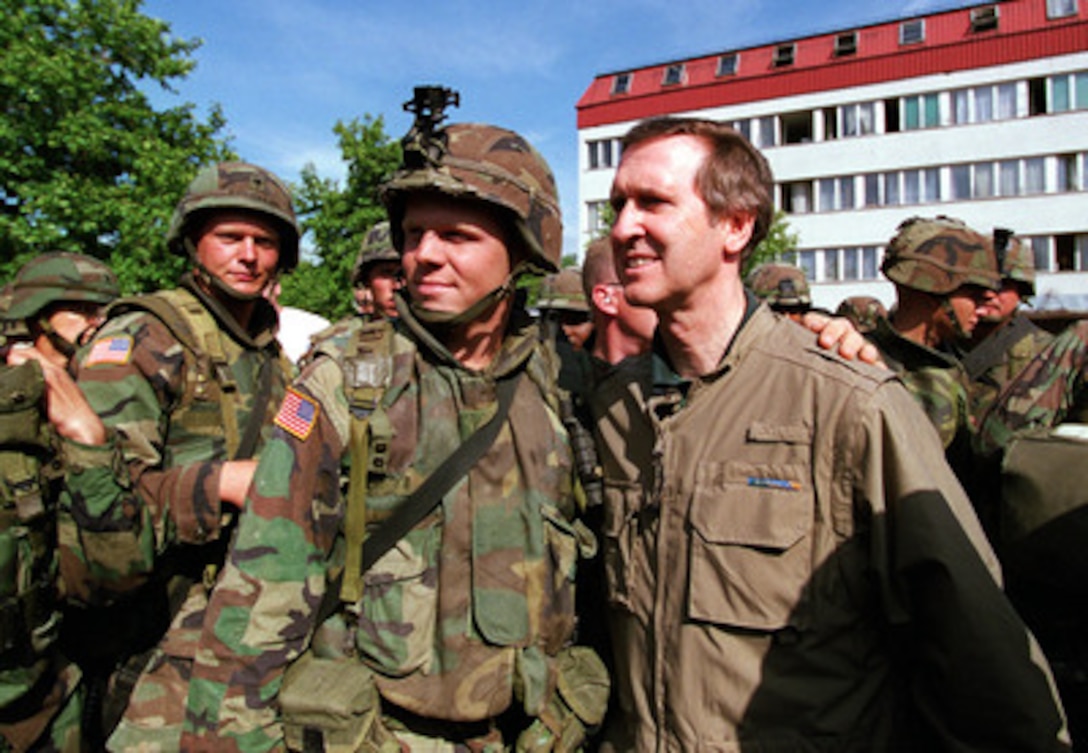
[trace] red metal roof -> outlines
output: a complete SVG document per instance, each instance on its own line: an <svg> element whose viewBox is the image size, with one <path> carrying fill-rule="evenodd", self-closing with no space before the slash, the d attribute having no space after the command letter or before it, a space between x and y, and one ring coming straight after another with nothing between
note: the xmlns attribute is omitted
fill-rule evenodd
<svg viewBox="0 0 1088 753"><path fill-rule="evenodd" d="M632 70L629 93L612 95L615 73L600 75L591 84L577 104L579 128L636 120L655 115L688 111L935 74L998 65L1088 50L1088 12L1080 7L1074 16L1050 20L1046 16L1046 0L1010 0L976 6L996 5L999 15L997 30L972 32L970 7L737 50L672 62L685 64L684 84L661 85L669 62ZM899 39L900 23L917 18L925 19L925 40L919 44L901 45ZM857 31L857 53L836 58L833 47L840 33ZM775 68L772 57L780 44L795 43L794 64ZM736 75L717 77L719 56L736 52L739 62Z"/></svg>

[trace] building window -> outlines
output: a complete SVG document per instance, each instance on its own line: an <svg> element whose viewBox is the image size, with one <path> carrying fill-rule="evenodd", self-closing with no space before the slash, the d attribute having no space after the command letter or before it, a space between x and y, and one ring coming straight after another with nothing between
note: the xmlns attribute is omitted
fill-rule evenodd
<svg viewBox="0 0 1088 753"><path fill-rule="evenodd" d="M1051 104L1050 111L1055 113L1067 111L1071 109L1071 102L1068 76L1057 76L1051 78Z"/></svg>
<svg viewBox="0 0 1088 753"><path fill-rule="evenodd" d="M823 279L829 281L835 281L840 279L840 249L825 249L823 253L824 263L824 272Z"/></svg>
<svg viewBox="0 0 1088 753"><path fill-rule="evenodd" d="M902 22L899 28L899 40L901 45L907 45L920 43L924 41L925 37L925 32L924 19L916 19Z"/></svg>
<svg viewBox="0 0 1088 753"><path fill-rule="evenodd" d="M1045 192L1045 162L1043 157L1037 157L1024 160L1024 193L1028 195L1041 194Z"/></svg>
<svg viewBox="0 0 1088 753"><path fill-rule="evenodd" d="M997 86L998 108L998 119L1004 120L1016 118L1017 113L1016 99L1017 101L1016 85L1013 83L1008 83Z"/></svg>
<svg viewBox="0 0 1088 753"><path fill-rule="evenodd" d="M987 85L952 91L952 122L958 125L1012 119L1017 116L1017 91L1015 82L996 85Z"/></svg>
<svg viewBox="0 0 1088 753"><path fill-rule="evenodd" d="M773 59L773 65L776 67L790 66L794 63L795 45L791 43L777 45Z"/></svg>
<svg viewBox="0 0 1088 753"><path fill-rule="evenodd" d="M727 54L719 56L717 70L717 76L731 76L737 73L739 60L737 54Z"/></svg>
<svg viewBox="0 0 1088 753"><path fill-rule="evenodd" d="M1032 248L1034 265L1036 270L1046 272L1052 270L1049 237L1045 236L1034 236L1028 239Z"/></svg>
<svg viewBox="0 0 1088 753"><path fill-rule="evenodd" d="M871 134L874 132L875 114L874 102L863 103L843 106L839 108L839 114L842 125L842 136L848 137Z"/></svg>
<svg viewBox="0 0 1088 753"><path fill-rule="evenodd" d="M999 162L1000 184L1000 194L1007 197L1020 195L1020 188L1019 163L1016 159Z"/></svg>
<svg viewBox="0 0 1088 753"><path fill-rule="evenodd" d="M939 99L936 93L907 97L903 98L902 109L902 130L908 130L937 127L940 123L940 116Z"/></svg>
<svg viewBox="0 0 1088 753"><path fill-rule="evenodd" d="M782 188L782 196L783 210L790 214L806 214L812 212L812 181L803 181L784 184Z"/></svg>
<svg viewBox="0 0 1088 753"><path fill-rule="evenodd" d="M1078 190L1078 162L1076 154L1064 154L1057 157L1056 171L1057 189L1060 192L1069 192Z"/></svg>
<svg viewBox="0 0 1088 753"><path fill-rule="evenodd" d="M864 176L864 188L865 192L864 199L864 203L866 207L876 207L882 205L880 194L880 173L871 173Z"/></svg>
<svg viewBox="0 0 1088 753"><path fill-rule="evenodd" d="M679 85L683 83L685 69L683 64L673 64L666 67L663 78L662 86L672 86Z"/></svg>
<svg viewBox="0 0 1088 753"><path fill-rule="evenodd" d="M901 203L900 194L900 174L897 172L890 172L883 175L884 191L884 205L889 206L897 206Z"/></svg>
<svg viewBox="0 0 1088 753"><path fill-rule="evenodd" d="M622 73L614 76L613 81L612 89L611 93L614 95L625 94L629 93L632 76L630 73Z"/></svg>
<svg viewBox="0 0 1088 753"><path fill-rule="evenodd" d="M591 201L587 203L587 232L593 235L597 235L608 230L608 226L607 219L610 215L611 209L608 201Z"/></svg>
<svg viewBox="0 0 1088 753"><path fill-rule="evenodd" d="M803 111L801 112L789 113L781 115L782 143L787 144L807 143L813 141L813 111Z"/></svg>
<svg viewBox="0 0 1088 753"><path fill-rule="evenodd" d="M996 5L990 5L970 9L970 17L971 31L976 33L995 30L998 28L998 9Z"/></svg>
<svg viewBox="0 0 1088 753"><path fill-rule="evenodd" d="M613 167L615 163L616 150L613 145L618 145L616 140L612 139L605 139L603 140L587 141L587 149L588 165L590 170L601 169L609 169Z"/></svg>
<svg viewBox="0 0 1088 753"><path fill-rule="evenodd" d="M1047 0L1046 6L1047 8L1047 17L1051 19L1077 15L1077 4L1076 0Z"/></svg>
<svg viewBox="0 0 1088 753"><path fill-rule="evenodd" d="M817 281L816 270L816 251L812 250L804 250L799 253L798 258L798 266L804 271L806 279L813 281Z"/></svg>
<svg viewBox="0 0 1088 753"><path fill-rule="evenodd" d="M758 133L758 147L763 148L772 147L776 145L775 120L774 116L768 116L757 119Z"/></svg>
<svg viewBox="0 0 1088 753"><path fill-rule="evenodd" d="M965 200L971 198L971 171L969 165L956 165L951 168L952 200Z"/></svg>
<svg viewBox="0 0 1088 753"><path fill-rule="evenodd" d="M857 52L857 42L858 38L856 32L848 32L836 36L834 46L834 55L838 57L852 55Z"/></svg>
<svg viewBox="0 0 1088 753"><path fill-rule="evenodd" d="M981 199L990 198L996 195L994 183L993 163L980 163L974 165L973 197Z"/></svg>

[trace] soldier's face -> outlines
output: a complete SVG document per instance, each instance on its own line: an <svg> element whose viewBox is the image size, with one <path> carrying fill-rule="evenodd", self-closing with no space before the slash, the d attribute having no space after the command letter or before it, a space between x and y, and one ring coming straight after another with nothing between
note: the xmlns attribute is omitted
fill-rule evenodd
<svg viewBox="0 0 1088 753"><path fill-rule="evenodd" d="M85 344L89 336L103 321L103 306L88 302L70 302L59 305L48 313L47 318L49 325L60 337L74 345L80 345Z"/></svg>
<svg viewBox="0 0 1088 753"><path fill-rule="evenodd" d="M751 235L752 221L744 218L713 218L696 187L696 175L709 151L707 144L695 136L679 135L658 138L629 147L624 153L612 186L611 203L617 217L611 233L615 263L628 301L634 305L651 306L660 314L684 308L705 285L725 273L725 258L738 258Z"/></svg>
<svg viewBox="0 0 1088 753"><path fill-rule="evenodd" d="M486 207L475 202L451 200L447 197L420 194L408 198L402 222L404 237L402 264L409 293L415 303L428 311L460 314L505 283L512 270L503 224Z"/></svg>
<svg viewBox="0 0 1088 753"><path fill-rule="evenodd" d="M368 272L367 286L370 292L373 305L376 311L388 317L396 317L395 294L403 285L403 275L400 262L390 261L374 262Z"/></svg>
<svg viewBox="0 0 1088 753"><path fill-rule="evenodd" d="M196 244L196 259L210 274L241 295L249 296L262 293L274 277L278 264L280 252L280 236L276 224L257 214L225 212L214 215L204 224Z"/></svg>
<svg viewBox="0 0 1088 753"><path fill-rule="evenodd" d="M986 292L983 288L972 285L964 285L949 295L948 299L953 314L958 324L958 332L953 322L948 322L950 331L945 334L945 340L950 342L962 337L969 336L978 324L977 307L984 297Z"/></svg>
<svg viewBox="0 0 1088 753"><path fill-rule="evenodd" d="M1021 301L1019 291L1016 282L1005 280L1000 291L987 291L980 303L978 309L978 316L981 321L996 323L1008 319L1015 312Z"/></svg>

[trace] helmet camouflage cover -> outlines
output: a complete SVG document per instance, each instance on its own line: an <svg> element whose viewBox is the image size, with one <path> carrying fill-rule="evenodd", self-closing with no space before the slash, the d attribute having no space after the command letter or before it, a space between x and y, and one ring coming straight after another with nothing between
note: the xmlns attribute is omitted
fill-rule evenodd
<svg viewBox="0 0 1088 753"><path fill-rule="evenodd" d="M1034 251L1030 244L1025 243L1015 237L1009 236L1004 251L1000 254L1002 279L1015 281L1023 284L1027 289L1029 295L1035 295L1035 278Z"/></svg>
<svg viewBox="0 0 1088 753"><path fill-rule="evenodd" d="M399 261L400 256L393 245L390 233L390 223L386 221L381 221L370 228L364 238L353 269L352 282L355 287L364 282L366 268L371 264L384 261Z"/></svg>
<svg viewBox="0 0 1088 753"><path fill-rule="evenodd" d="M537 303L537 308L543 310L562 310L588 313L588 307L582 283L582 270L578 267L568 267L549 275L542 282Z"/></svg>
<svg viewBox="0 0 1088 753"><path fill-rule="evenodd" d="M193 180L175 210L166 237L168 245L175 253L183 253L185 237L194 229L194 220L201 214L217 210L241 210L259 213L273 220L281 229L279 269L286 272L294 269L298 262L300 233L289 190L275 175L261 167L244 162L229 162L210 165L202 169Z"/></svg>
<svg viewBox="0 0 1088 753"><path fill-rule="evenodd" d="M882 270L887 278L898 285L933 294L943 295L951 293L964 285L976 285L995 290L1001 283L992 239L970 228L961 221L943 216L933 218L912 217L900 224L894 237L889 242L882 265Z"/></svg>
<svg viewBox="0 0 1088 753"><path fill-rule="evenodd" d="M424 144L405 143L405 160L403 165L381 189L381 197L390 217L394 246L403 249L402 220L406 195L415 192L436 192L455 197L478 200L501 208L510 214L514 227L536 265L547 271L557 271L561 255L562 229L557 187L552 171L544 159L523 137L512 131L492 125L464 123L448 125L429 136Z"/></svg>
<svg viewBox="0 0 1088 753"><path fill-rule="evenodd" d="M835 314L848 319L863 333L868 333L874 331L879 320L887 317L887 309L879 299L869 296L851 296L840 302Z"/></svg>
<svg viewBox="0 0 1088 753"><path fill-rule="evenodd" d="M785 264L766 263L758 266L749 274L746 284L758 298L766 301L773 308L783 307L790 308L807 307L811 305L811 297L808 282L802 269L793 265Z"/></svg>
<svg viewBox="0 0 1088 753"><path fill-rule="evenodd" d="M10 320L23 320L32 317L51 304L61 302L88 302L105 305L120 295L119 284L113 271L102 262L88 255L65 252L49 252L38 256L24 264L17 273L11 285L11 298L3 317Z"/></svg>

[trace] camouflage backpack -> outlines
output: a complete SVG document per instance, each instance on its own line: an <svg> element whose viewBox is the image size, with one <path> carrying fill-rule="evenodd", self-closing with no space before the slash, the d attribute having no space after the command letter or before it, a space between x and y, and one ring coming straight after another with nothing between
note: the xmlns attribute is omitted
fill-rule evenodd
<svg viewBox="0 0 1088 753"><path fill-rule="evenodd" d="M58 626L54 505L60 474L55 464L53 435L44 417L44 379L38 362L31 361L16 367L0 366L0 709L30 690L47 667L47 662L39 660L55 639Z"/></svg>

